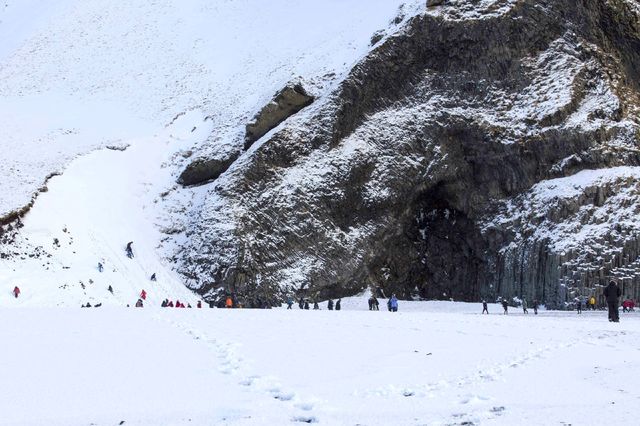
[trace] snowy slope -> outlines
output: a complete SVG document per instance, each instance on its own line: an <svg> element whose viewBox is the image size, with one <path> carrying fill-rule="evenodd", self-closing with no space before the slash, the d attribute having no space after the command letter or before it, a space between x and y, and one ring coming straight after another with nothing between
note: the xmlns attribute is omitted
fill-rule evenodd
<svg viewBox="0 0 640 426"><path fill-rule="evenodd" d="M0 138L5 160L0 167L0 217L25 205L49 173L62 170L74 156L110 142L148 135L182 112L197 108L212 116L220 140L231 127L235 131L278 89L291 78L301 76L312 81L330 73L341 74L365 52L372 32L387 27L401 0L349 1L309 2L289 0L261 1L256 0L212 1L201 0L141 2L66 1L56 2L8 0L0 12L0 39L4 40L0 52Z"/></svg>
<svg viewBox="0 0 640 426"><path fill-rule="evenodd" d="M323 2L238 0L210 2L205 0L141 2L63 1L54 3L37 1L8 1L0 11L0 39L4 40L0 53L0 142L4 160L0 165L0 217L24 207L52 173L64 173L50 180L26 219L14 247L1 249L10 258L0 260L0 278L6 287L0 293L0 305L13 303L9 291L17 284L23 289L22 305L79 305L87 302L123 305L134 302L143 287L150 292L151 303L159 303L164 297L196 300L182 286L160 248L166 233L179 232L180 218L198 198L198 189L166 197L176 188L175 180L184 159L198 152L237 142L246 122L281 86L295 77L309 81L319 97L327 91L336 75L341 75L368 50L371 33L387 27L396 14L401 1L379 0L365 4L356 0ZM137 257L132 261L124 257L124 245L133 239ZM422 2L414 1L403 11L416 11ZM95 266L103 258L106 270L100 275ZM147 279L155 271L159 281L151 286ZM116 289L114 296L105 291L109 284Z"/></svg>
<svg viewBox="0 0 640 426"><path fill-rule="evenodd" d="M620 425L637 425L638 380L638 313L622 314L620 324L607 323L605 313L542 312L525 316L517 310L504 317L492 304L489 317L480 315L480 304L401 302L399 313L361 311L367 307L364 299L343 300L343 311L186 309L29 309L0 311L0 338L4 344L0 356L0 412L2 425L97 426L122 424L140 426L181 425L279 425L309 422L327 425L530 425L553 424L600 425L613 418Z"/></svg>

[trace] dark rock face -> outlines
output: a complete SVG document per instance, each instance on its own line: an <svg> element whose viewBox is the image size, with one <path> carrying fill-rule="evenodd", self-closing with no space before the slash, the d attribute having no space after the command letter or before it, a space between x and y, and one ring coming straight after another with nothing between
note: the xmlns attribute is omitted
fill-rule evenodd
<svg viewBox="0 0 640 426"><path fill-rule="evenodd" d="M623 266L637 262L640 228L634 223L611 237L602 237L618 226L614 211L627 201L610 196L614 188L632 192L638 184L634 167L640 163L640 7L632 0L529 0L484 2L453 0L410 20L405 29L379 44L349 75L318 112L308 116L304 128L284 128L249 155L241 158L212 188L202 209L196 213L180 269L191 287L211 296L229 290L244 298L276 303L284 293L293 291L322 298L352 295L370 286L401 296L466 300L519 296L558 307L575 295L597 294L597 286ZM583 195L561 193L550 199L542 189L556 183L581 188ZM583 186L580 172L592 169L610 170ZM586 257L578 253L586 247L599 247ZM631 278L628 290L638 292L638 284ZM254 130L251 140L268 131ZM596 223L602 232L588 234Z"/></svg>
<svg viewBox="0 0 640 426"><path fill-rule="evenodd" d="M293 84L285 87L274 96L273 100L262 109L246 127L245 150L249 147L256 141L289 117L309 105L314 101L314 97L308 94L301 84Z"/></svg>
<svg viewBox="0 0 640 426"><path fill-rule="evenodd" d="M189 164L181 174L178 179L178 183L188 186L201 184L216 179L229 168L238 157L240 153L236 151L237 152L229 152L221 158L215 158L197 159Z"/></svg>

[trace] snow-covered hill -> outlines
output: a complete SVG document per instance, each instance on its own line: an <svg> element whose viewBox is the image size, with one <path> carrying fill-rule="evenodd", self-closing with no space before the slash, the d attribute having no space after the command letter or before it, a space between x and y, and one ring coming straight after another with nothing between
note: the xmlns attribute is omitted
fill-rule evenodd
<svg viewBox="0 0 640 426"><path fill-rule="evenodd" d="M399 9L401 0L307 2L290 0L177 1L135 2L8 0L0 8L0 146L4 154L0 167L0 218L9 217L28 206L49 175L62 174L49 180L43 193L23 220L25 225L16 238L10 231L1 247L0 278L6 287L22 286L25 304L133 303L142 288L149 290L148 276L155 271L159 278L152 294L154 303L165 297L188 297L160 250L162 231L175 234L183 225L179 219L198 201L200 190L186 190L174 196L175 181L186 158L241 142L246 122L281 86L293 79L304 79L319 97L368 51L371 36L398 15L407 16L423 2L413 1ZM134 261L123 258L124 243L133 240L137 255ZM104 258L106 271L98 274L96 264ZM110 283L117 290L114 297L104 291ZM8 290L0 293L0 304L7 304Z"/></svg>

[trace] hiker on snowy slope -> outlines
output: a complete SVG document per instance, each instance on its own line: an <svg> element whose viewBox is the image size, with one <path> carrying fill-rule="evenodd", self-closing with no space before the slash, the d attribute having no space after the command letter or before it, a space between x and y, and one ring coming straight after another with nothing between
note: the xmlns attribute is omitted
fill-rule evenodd
<svg viewBox="0 0 640 426"><path fill-rule="evenodd" d="M486 301L484 300L483 299L482 304L483 307L482 314L489 314L488 311L488 305Z"/></svg>
<svg viewBox="0 0 640 426"><path fill-rule="evenodd" d="M504 311L503 313L504 315L508 314L508 303L504 298L501 303L503 307Z"/></svg>
<svg viewBox="0 0 640 426"><path fill-rule="evenodd" d="M607 301L608 309L608 317L610 322L619 322L619 314L618 310L619 298L621 295L621 290L617 285L615 281L610 281L609 285L605 288L603 293Z"/></svg>
<svg viewBox="0 0 640 426"><path fill-rule="evenodd" d="M131 241L127 243L126 248L126 253L127 257L131 258L135 257L133 255L132 246L133 242Z"/></svg>
<svg viewBox="0 0 640 426"><path fill-rule="evenodd" d="M20 290L18 286L15 286L13 290L14 297L17 298L18 298L19 295L21 291Z"/></svg>

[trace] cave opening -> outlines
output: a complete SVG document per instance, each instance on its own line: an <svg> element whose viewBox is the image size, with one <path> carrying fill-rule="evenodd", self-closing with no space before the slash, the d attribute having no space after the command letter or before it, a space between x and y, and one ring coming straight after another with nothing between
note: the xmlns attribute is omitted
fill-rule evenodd
<svg viewBox="0 0 640 426"><path fill-rule="evenodd" d="M483 297L487 297L489 264L488 255L488 248L475 221L459 205L459 188L453 190L442 183L418 196L413 210L413 220L406 234L416 249L418 261L416 267L417 289L421 298L443 300L478 301Z"/></svg>

